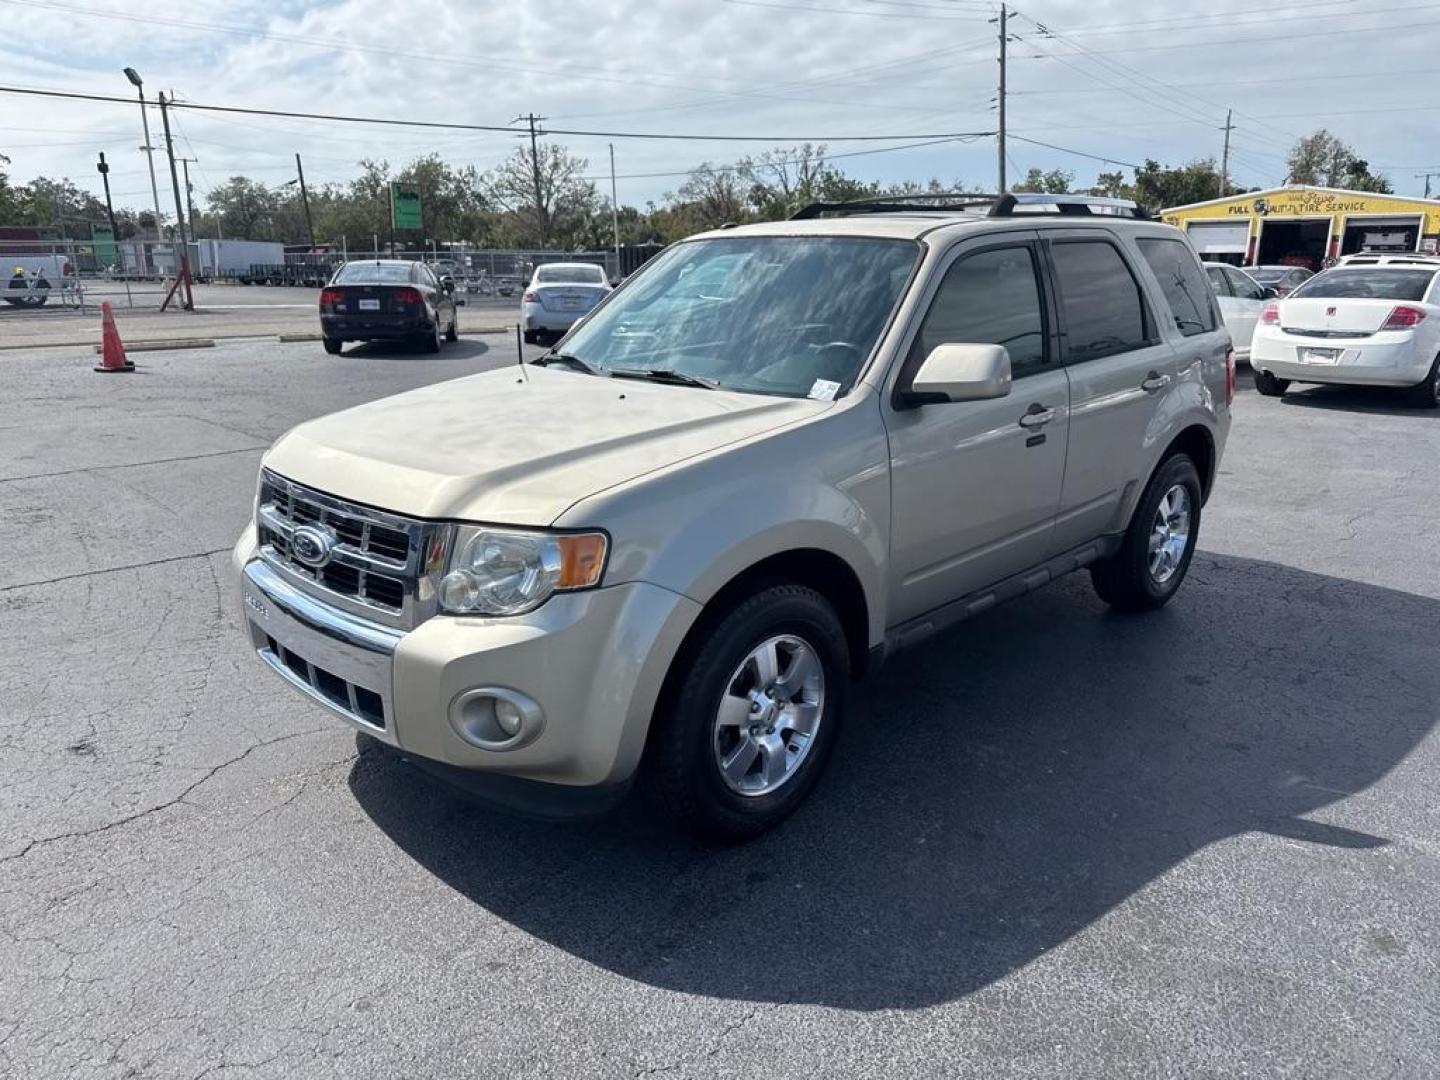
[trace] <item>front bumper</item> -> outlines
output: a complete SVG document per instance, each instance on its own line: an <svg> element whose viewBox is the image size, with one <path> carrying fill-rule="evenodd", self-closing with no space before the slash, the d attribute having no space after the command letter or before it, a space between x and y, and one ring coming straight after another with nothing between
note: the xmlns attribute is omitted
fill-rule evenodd
<svg viewBox="0 0 1440 1080"><path fill-rule="evenodd" d="M581 592L558 594L534 612L509 618L435 616L409 632L384 628L335 610L286 583L258 558L252 527L237 545L232 558L240 585L246 633L259 658L286 683L351 726L404 752L450 778L467 774L517 778L570 787L605 789L626 785L639 762L651 716L669 665L701 607L689 598L648 583L635 582ZM485 749L465 739L452 719L452 704L468 691L494 687L518 691L543 709L543 725L532 741L508 750ZM524 796L505 797L504 802L525 803Z"/></svg>
<svg viewBox="0 0 1440 1080"><path fill-rule="evenodd" d="M1433 357L1424 357L1413 332L1383 331L1359 338L1320 338L1288 333L1271 327L1260 327L1252 342L1250 364L1253 370L1268 372L1279 378L1301 382L1403 387L1415 386L1427 377ZM1311 349L1339 350L1334 362L1319 363L1301 358Z"/></svg>

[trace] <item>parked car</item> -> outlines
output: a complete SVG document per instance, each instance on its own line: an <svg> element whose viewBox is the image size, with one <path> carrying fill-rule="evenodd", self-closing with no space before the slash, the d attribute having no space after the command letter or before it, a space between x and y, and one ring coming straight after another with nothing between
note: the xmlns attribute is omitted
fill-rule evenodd
<svg viewBox="0 0 1440 1080"><path fill-rule="evenodd" d="M1440 407L1440 258L1413 256L1370 256L1353 258L1310 279L1288 297L1265 306L1254 340L1251 360L1257 391L1268 396L1281 396L1292 382L1362 385L1404 388L1410 401L1420 408Z"/></svg>
<svg viewBox="0 0 1440 1080"><path fill-rule="evenodd" d="M1277 297L1286 296L1314 275L1310 269L1303 267L1282 265L1248 266L1243 271L1263 287L1274 289Z"/></svg>
<svg viewBox="0 0 1440 1080"><path fill-rule="evenodd" d="M423 262L399 260L366 260L343 264L320 293L319 306L324 350L337 355L348 341L414 341L430 352L439 352L443 340L454 341L458 338L457 308L453 296L453 282L439 280Z"/></svg>
<svg viewBox="0 0 1440 1080"><path fill-rule="evenodd" d="M547 263L537 267L522 297L522 325L524 341L535 344L542 336L557 337L567 331L605 297L612 290L601 266L589 263Z"/></svg>
<svg viewBox="0 0 1440 1080"><path fill-rule="evenodd" d="M671 819L709 838L744 839L778 823L813 790L841 732L852 678L875 671L887 656L1069 571L1087 566L1099 596L1118 611L1154 610L1172 599L1185 578L1230 426L1234 357L1198 258L1181 231L1143 218L1132 204L1081 197L959 197L907 213L905 201L814 205L790 221L713 231L667 247L554 350L526 365L449 381L307 422L280 439L263 458L254 520L233 551L249 645L276 675L359 730L469 791L551 813L593 811L615 803L638 777Z"/></svg>
<svg viewBox="0 0 1440 1080"><path fill-rule="evenodd" d="M1232 337L1237 360L1248 360L1254 331L1266 302L1277 295L1274 291L1261 285L1242 271L1226 264L1206 263L1205 268L1218 301L1223 320Z"/></svg>

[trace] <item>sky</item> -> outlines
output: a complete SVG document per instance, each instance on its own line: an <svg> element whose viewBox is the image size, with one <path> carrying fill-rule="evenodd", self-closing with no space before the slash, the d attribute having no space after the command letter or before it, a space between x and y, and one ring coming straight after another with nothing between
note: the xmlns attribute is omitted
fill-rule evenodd
<svg viewBox="0 0 1440 1080"><path fill-rule="evenodd" d="M604 133L548 136L588 160L587 174L609 195L609 145L614 144L619 203L642 206L676 189L697 162L721 163L804 140L825 142L836 165L859 178L884 181L941 179L992 189L997 181L997 141L990 135L933 139L995 130L999 4L974 0L445 0L426 4L357 0L0 0L0 85L131 96L122 67L139 69L149 96L160 90L197 103L499 126L526 112L544 116L542 128ZM1069 170L1086 186L1098 172L1154 158L1166 164L1220 155L1227 108L1234 110L1231 175L1245 186L1282 184L1287 149L1302 135L1324 126L1349 143L1402 193L1420 194L1425 170L1440 173L1440 110L1434 106L1440 66L1440 2L1381 0L1218 0L1202 5L1132 0L1024 0L1009 17L1008 107L1010 178L1033 168ZM294 153L302 153L307 184L346 180L364 156L397 164L434 151L453 164L492 168L521 144L518 133L441 131L179 111L174 114L177 152L191 158L196 197L240 172L274 186L294 177ZM0 144L13 182L64 175L99 194L96 152L106 152L117 207L150 205L137 103L77 102L0 93ZM741 137L684 141L635 138L643 133Z"/></svg>

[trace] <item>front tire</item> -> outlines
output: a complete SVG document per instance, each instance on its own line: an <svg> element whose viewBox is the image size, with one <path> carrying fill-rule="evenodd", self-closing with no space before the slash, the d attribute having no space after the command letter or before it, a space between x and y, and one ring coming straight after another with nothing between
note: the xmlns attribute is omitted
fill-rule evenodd
<svg viewBox="0 0 1440 1080"><path fill-rule="evenodd" d="M1256 389L1261 396L1274 397L1282 397L1290 385L1290 380L1278 378L1272 373L1254 369L1254 381Z"/></svg>
<svg viewBox="0 0 1440 1080"><path fill-rule="evenodd" d="M459 336L458 331L458 316L453 316L449 324L445 334L445 340L452 343L458 341Z"/></svg>
<svg viewBox="0 0 1440 1080"><path fill-rule="evenodd" d="M1414 407L1424 409L1440 408L1440 356L1437 356L1426 379L1405 392L1408 403Z"/></svg>
<svg viewBox="0 0 1440 1080"><path fill-rule="evenodd" d="M779 824L803 802L820 778L839 733L851 674L845 631L831 605L815 590L795 584L775 584L756 593L711 627L695 650L683 653L659 707L642 781L667 816L703 840L730 843L751 839Z"/></svg>
<svg viewBox="0 0 1440 1080"><path fill-rule="evenodd" d="M1175 454L1165 460L1156 470L1138 502L1120 549L1114 556L1094 563L1090 569L1093 586L1101 599L1119 611L1135 612L1159 609L1171 599L1186 576L1195 549L1201 518L1202 491L1198 473L1189 455Z"/></svg>

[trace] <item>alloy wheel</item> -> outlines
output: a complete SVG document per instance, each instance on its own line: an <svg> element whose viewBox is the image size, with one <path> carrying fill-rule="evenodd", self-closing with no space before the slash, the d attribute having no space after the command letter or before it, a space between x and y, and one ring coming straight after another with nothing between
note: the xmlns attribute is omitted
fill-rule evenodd
<svg viewBox="0 0 1440 1080"><path fill-rule="evenodd" d="M1171 487L1160 500L1152 525L1148 550L1149 571L1153 580L1159 585L1168 582L1178 570L1188 545L1191 525L1190 494L1184 485L1178 484Z"/></svg>
<svg viewBox="0 0 1440 1080"><path fill-rule="evenodd" d="M765 640L750 651L734 670L717 709L712 738L714 761L722 780L730 790L745 796L770 795L795 776L810 751L824 717L825 687L824 669L814 648L796 635L778 635Z"/></svg>

